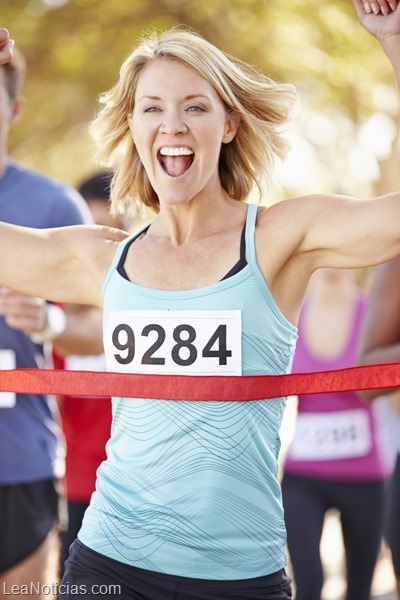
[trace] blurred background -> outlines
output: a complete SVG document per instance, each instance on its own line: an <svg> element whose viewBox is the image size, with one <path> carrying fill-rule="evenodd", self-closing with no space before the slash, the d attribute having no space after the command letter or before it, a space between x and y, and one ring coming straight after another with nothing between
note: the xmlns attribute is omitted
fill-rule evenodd
<svg viewBox="0 0 400 600"><path fill-rule="evenodd" d="M285 195L321 191L351 194L361 197L398 188L398 141L399 107L395 84L389 65L377 43L358 25L351 0L332 0L328 3L308 0L212 0L69 0L1 0L1 25L8 27L27 60L28 72L25 88L26 104L22 120L12 131L10 153L17 161L73 184L92 173L96 166L92 161L93 146L87 132L88 124L96 111L98 95L112 86L116 80L120 64L130 52L144 30L150 28L162 29L178 23L190 25L224 50L260 67L273 78L294 83L299 90L301 102L298 117L288 133L293 143L293 150L287 161L278 167L280 188L267 203ZM388 155L393 144L396 151L389 162Z"/></svg>

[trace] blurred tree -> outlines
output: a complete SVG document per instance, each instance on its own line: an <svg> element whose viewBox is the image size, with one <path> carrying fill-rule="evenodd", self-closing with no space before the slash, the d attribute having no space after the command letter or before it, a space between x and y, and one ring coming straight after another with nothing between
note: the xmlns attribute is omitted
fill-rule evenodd
<svg viewBox="0 0 400 600"><path fill-rule="evenodd" d="M376 99L372 93L378 81L384 91L380 98L391 98L386 92L394 84L389 65L375 41L366 34L356 20L350 0L332 0L328 3L320 3L310 0L212 0L151 0L15 0L2 0L1 15L3 25L8 27L28 60L28 75L25 87L26 105L24 117L12 134L10 151L17 159L56 177L75 183L95 167L91 160L93 149L87 133L87 126L96 109L98 94L111 86L116 79L119 67L144 30L150 27L164 28L180 22L190 25L224 50L256 65L278 80L295 82L311 110L335 110L340 104L350 119L358 121L374 110ZM398 108L389 104L383 109L390 113Z"/></svg>

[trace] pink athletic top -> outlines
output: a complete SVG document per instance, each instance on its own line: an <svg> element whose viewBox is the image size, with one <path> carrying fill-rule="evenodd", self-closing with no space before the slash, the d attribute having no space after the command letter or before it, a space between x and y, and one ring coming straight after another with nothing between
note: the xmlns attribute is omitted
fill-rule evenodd
<svg viewBox="0 0 400 600"><path fill-rule="evenodd" d="M381 406L375 403L369 404L363 401L353 392L304 395L299 396L298 413L294 437L289 448L284 465L285 472L318 478L341 480L380 480L390 475L392 463L387 455L387 451L383 443ZM357 344L366 306L366 299L360 294L352 330L343 354L333 359L322 359L315 357L307 346L302 334L306 303L303 309L299 324L299 337L295 353L292 372L316 372L346 368L356 365Z"/></svg>

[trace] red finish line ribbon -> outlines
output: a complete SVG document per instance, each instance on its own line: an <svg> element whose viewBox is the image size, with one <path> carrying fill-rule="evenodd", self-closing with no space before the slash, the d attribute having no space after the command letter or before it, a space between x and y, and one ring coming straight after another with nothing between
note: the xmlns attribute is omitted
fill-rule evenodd
<svg viewBox="0 0 400 600"><path fill-rule="evenodd" d="M109 372L73 371L42 369L17 369L0 371L0 391L20 393L69 395L76 396L108 396L193 401L251 401L293 395L353 391L400 387L400 363L364 366L314 373L303 373L284 375L242 376L200 376L125 374Z"/></svg>

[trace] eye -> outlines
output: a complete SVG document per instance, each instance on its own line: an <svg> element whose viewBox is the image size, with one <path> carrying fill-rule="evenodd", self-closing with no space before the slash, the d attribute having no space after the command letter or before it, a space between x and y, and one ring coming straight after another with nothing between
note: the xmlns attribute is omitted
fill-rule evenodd
<svg viewBox="0 0 400 600"><path fill-rule="evenodd" d="M145 108L144 111L146 113L150 113L159 112L160 110L159 108L155 106L150 106L152 107Z"/></svg>
<svg viewBox="0 0 400 600"><path fill-rule="evenodd" d="M196 105L191 105L185 110L188 112L205 112L205 110L202 106Z"/></svg>

